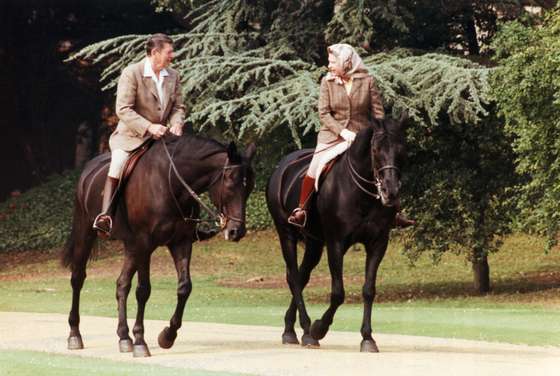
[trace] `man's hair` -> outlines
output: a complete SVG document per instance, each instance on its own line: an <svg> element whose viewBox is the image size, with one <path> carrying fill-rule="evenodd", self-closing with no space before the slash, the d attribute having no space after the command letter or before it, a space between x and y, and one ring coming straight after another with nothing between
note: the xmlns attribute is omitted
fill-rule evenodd
<svg viewBox="0 0 560 376"><path fill-rule="evenodd" d="M158 33L151 35L146 42L146 52L149 57L151 55L153 50L160 50L165 46L163 45L168 44L173 45L173 41L170 37L165 34L161 33Z"/></svg>

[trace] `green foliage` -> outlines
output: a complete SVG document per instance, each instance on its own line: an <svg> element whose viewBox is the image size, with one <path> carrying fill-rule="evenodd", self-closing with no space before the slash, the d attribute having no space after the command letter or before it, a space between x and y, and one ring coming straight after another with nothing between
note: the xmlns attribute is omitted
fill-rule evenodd
<svg viewBox="0 0 560 376"><path fill-rule="evenodd" d="M517 153L517 171L530 179L527 183L519 187L519 207L521 211L520 224L524 229L547 235L551 245L555 243L560 223L560 191L559 187L560 175L560 93L560 8L548 13L543 25L532 25L530 21L524 23L517 21L504 25L492 47L496 50L496 58L500 65L493 74L491 83L494 96L501 114L505 119L507 132L514 137L513 147Z"/></svg>
<svg viewBox="0 0 560 376"><path fill-rule="evenodd" d="M69 234L71 223L75 188L78 176L78 172L68 172L61 175L51 176L45 183L26 192L20 196L14 197L0 204L0 251L11 250L46 249L62 245Z"/></svg>
<svg viewBox="0 0 560 376"><path fill-rule="evenodd" d="M269 212L267 207L265 193L261 191L254 191L248 199L246 211L247 221L247 229L252 230L261 230L269 228L272 226L272 219Z"/></svg>

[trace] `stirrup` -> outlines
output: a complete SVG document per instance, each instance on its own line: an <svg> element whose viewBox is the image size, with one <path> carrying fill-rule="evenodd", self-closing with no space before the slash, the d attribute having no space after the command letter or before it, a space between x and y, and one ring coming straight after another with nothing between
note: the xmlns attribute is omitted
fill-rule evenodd
<svg viewBox="0 0 560 376"><path fill-rule="evenodd" d="M112 220L111 216L105 213L99 213L94 220L93 226L92 226L94 230L96 230L102 234L106 236L110 236L112 229ZM99 227L97 223L101 216L106 216L108 219L109 226L109 230Z"/></svg>
<svg viewBox="0 0 560 376"><path fill-rule="evenodd" d="M298 207L293 210L291 214L288 218L288 223L300 228L304 228L306 226L307 218L307 212L303 209ZM291 219L294 217L296 213L300 212L301 211L302 211L304 216L304 219L302 224L298 223Z"/></svg>

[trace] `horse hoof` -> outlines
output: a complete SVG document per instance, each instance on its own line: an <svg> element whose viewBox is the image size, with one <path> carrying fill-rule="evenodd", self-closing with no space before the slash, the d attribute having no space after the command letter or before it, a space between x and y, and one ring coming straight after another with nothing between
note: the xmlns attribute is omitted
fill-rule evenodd
<svg viewBox="0 0 560 376"><path fill-rule="evenodd" d="M364 352L377 353L379 352L379 350L377 346L375 341L373 339L369 339L367 340L362 340L360 347L360 352Z"/></svg>
<svg viewBox="0 0 560 376"><path fill-rule="evenodd" d="M305 334L302 336L301 343L303 347L312 348L320 348L320 346L319 341L308 334Z"/></svg>
<svg viewBox="0 0 560 376"><path fill-rule="evenodd" d="M133 350L133 346L132 341L129 337L129 339L123 339L119 341L119 350L121 353L132 352Z"/></svg>
<svg viewBox="0 0 560 376"><path fill-rule="evenodd" d="M160 347L164 349L168 349L172 347L177 336L177 332L172 332L169 327L165 327L161 332L158 337L158 343Z"/></svg>
<svg viewBox="0 0 560 376"><path fill-rule="evenodd" d="M148 345L133 345L133 357L149 357L152 355L151 354L147 346Z"/></svg>
<svg viewBox="0 0 560 376"><path fill-rule="evenodd" d="M284 332L282 336L282 344L293 344L297 345L300 343L299 340L298 340L295 332Z"/></svg>
<svg viewBox="0 0 560 376"><path fill-rule="evenodd" d="M81 336L70 336L68 339L68 349L71 350L79 350L84 348L83 342Z"/></svg>
<svg viewBox="0 0 560 376"><path fill-rule="evenodd" d="M315 321L314 321L310 329L310 334L314 339L319 340L324 338L328 331L328 326L323 325L321 320L317 320Z"/></svg>

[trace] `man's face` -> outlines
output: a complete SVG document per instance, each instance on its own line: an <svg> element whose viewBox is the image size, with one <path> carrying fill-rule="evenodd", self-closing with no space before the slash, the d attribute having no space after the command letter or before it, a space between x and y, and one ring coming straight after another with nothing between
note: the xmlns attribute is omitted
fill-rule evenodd
<svg viewBox="0 0 560 376"><path fill-rule="evenodd" d="M173 46L167 43L160 49L154 49L152 52L152 61L154 65L154 69L159 70L165 68L172 62L173 56Z"/></svg>

